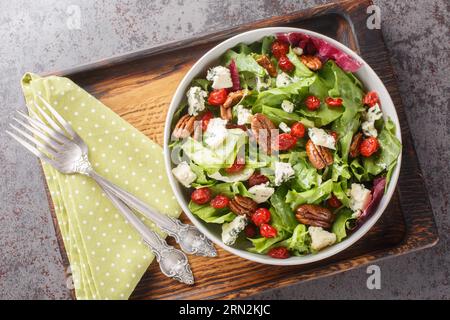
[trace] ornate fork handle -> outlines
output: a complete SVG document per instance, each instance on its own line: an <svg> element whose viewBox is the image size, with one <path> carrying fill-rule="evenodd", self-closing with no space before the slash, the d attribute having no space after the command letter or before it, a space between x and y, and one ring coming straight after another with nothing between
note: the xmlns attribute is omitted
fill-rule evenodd
<svg viewBox="0 0 450 320"><path fill-rule="evenodd" d="M217 253L211 241L195 227L190 225L184 224L179 220L159 213L155 210L151 208L145 203L133 195L114 184L101 176L92 169L85 173L109 190L116 196L124 202L130 207L135 209L143 214L150 219L162 229L175 239L180 245L183 251L189 254L196 254L196 255L213 257L217 255Z"/></svg>
<svg viewBox="0 0 450 320"><path fill-rule="evenodd" d="M100 182L98 182L115 206L124 216L138 231L142 237L144 242L148 245L155 255L160 267L161 272L168 277L173 278L183 283L189 284L193 284L194 280L192 272L190 268L188 260L185 254L179 250L169 245L156 233L145 226L134 214L129 207L114 195L105 185Z"/></svg>

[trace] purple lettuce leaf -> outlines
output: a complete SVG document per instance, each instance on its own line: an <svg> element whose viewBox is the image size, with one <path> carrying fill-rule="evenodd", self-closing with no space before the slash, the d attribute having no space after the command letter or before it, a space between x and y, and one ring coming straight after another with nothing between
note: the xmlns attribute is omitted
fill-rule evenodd
<svg viewBox="0 0 450 320"><path fill-rule="evenodd" d="M276 35L278 40L286 42L294 46L298 46L305 50L305 54L316 54L323 61L330 59L335 61L337 65L347 72L356 72L360 68L362 64L350 56L339 49L328 43L327 41L313 37L304 34L293 32L288 33L280 33Z"/></svg>
<svg viewBox="0 0 450 320"><path fill-rule="evenodd" d="M240 82L239 74L238 69L234 60L231 60L231 62L228 67L230 71L232 81L233 85L231 89L232 91L236 91L241 89Z"/></svg>
<svg viewBox="0 0 450 320"><path fill-rule="evenodd" d="M386 183L386 178L384 177L381 177L374 179L373 184L372 191L371 189L372 198L367 207L361 214L358 218L358 224L360 224L370 216L377 208L384 194L385 187Z"/></svg>

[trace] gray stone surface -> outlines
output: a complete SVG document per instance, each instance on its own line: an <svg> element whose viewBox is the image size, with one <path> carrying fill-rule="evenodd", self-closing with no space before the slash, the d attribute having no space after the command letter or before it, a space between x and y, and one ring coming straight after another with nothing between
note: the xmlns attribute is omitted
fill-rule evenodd
<svg viewBox="0 0 450 320"><path fill-rule="evenodd" d="M0 114L0 299L68 299L69 295L65 284L64 273L43 188L43 180L37 160L21 149L3 133L11 119L13 110L24 104L18 80L25 71L41 72L66 68L173 40L177 40L238 24L313 6L327 1L259 1L255 0L237 1L153 1L133 0L113 1L65 0L29 1L0 1L0 4ZM318 280L260 294L256 298L270 299L361 298L385 298L389 299L408 298L450 298L449 201L450 162L449 51L449 2L445 0L425 1L400 1L374 0L381 8L382 28L398 78L401 92L440 233L441 241L434 248L381 262L382 290L367 290L365 267ZM80 12L80 29L73 29L74 13L72 5Z"/></svg>

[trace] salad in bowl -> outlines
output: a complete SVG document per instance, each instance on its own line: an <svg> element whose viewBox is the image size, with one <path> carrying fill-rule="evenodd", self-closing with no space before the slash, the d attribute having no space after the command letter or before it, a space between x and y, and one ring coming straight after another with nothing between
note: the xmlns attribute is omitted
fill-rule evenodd
<svg viewBox="0 0 450 320"><path fill-rule="evenodd" d="M218 243L234 252L245 251L254 255L264 255L274 259L292 259L297 256L315 255L341 244L363 227L372 217L384 197L400 159L402 145L397 132L399 123L394 112L396 123L385 112L377 90L368 90L358 76L363 61L338 47L331 39L308 32L276 32L260 37L254 41L238 43L224 50L199 73L189 79L171 114L167 147L170 152L170 169L171 179L178 182L176 191L191 216L212 228L203 228Z"/></svg>

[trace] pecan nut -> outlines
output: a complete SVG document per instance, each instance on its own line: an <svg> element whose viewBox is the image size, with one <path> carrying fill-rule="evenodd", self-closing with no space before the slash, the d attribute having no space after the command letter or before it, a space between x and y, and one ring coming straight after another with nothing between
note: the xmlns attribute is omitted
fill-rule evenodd
<svg viewBox="0 0 450 320"><path fill-rule="evenodd" d="M273 142L276 137L272 137L272 130L275 130L276 128L274 124L271 120L261 113L258 113L252 116L251 123L251 128L256 140L263 150L268 154L272 153L271 152Z"/></svg>
<svg viewBox="0 0 450 320"><path fill-rule="evenodd" d="M311 163L316 169L322 169L329 165L333 164L333 157L331 153L326 147L320 146L314 144L311 139L309 139L306 145L306 152Z"/></svg>
<svg viewBox="0 0 450 320"><path fill-rule="evenodd" d="M181 139L189 137L194 131L194 129L196 118L195 116L191 116L187 114L180 118L175 126L172 136L177 139Z"/></svg>
<svg viewBox="0 0 450 320"><path fill-rule="evenodd" d="M360 145L363 139L363 134L360 132L353 136L352 142L350 146L350 153L349 151L350 157L355 158L359 156L360 152Z"/></svg>
<svg viewBox="0 0 450 320"><path fill-rule="evenodd" d="M334 214L328 209L317 205L311 204L305 204L299 206L296 211L295 215L297 220L301 223L310 226L321 227L325 229L330 229L331 225L334 220Z"/></svg>
<svg viewBox="0 0 450 320"><path fill-rule="evenodd" d="M301 62L305 65L311 70L316 71L322 68L322 63L320 59L318 57L310 55L301 55L300 58Z"/></svg>
<svg viewBox="0 0 450 320"><path fill-rule="evenodd" d="M263 55L256 59L256 62L262 67L267 70L267 71L271 77L276 77L277 75L277 71L271 60L265 55Z"/></svg>
<svg viewBox="0 0 450 320"><path fill-rule="evenodd" d="M260 173L256 172L255 172L249 177L248 182L248 186L249 188L254 186L269 182L269 181L268 177Z"/></svg>
<svg viewBox="0 0 450 320"><path fill-rule="evenodd" d="M230 108L225 108L224 106L220 106L220 117L224 120L231 120L232 118L232 109Z"/></svg>
<svg viewBox="0 0 450 320"><path fill-rule="evenodd" d="M246 94L246 90L240 90L236 91L229 93L224 103L223 102L223 107L227 109L232 107L238 103L244 96Z"/></svg>
<svg viewBox="0 0 450 320"><path fill-rule="evenodd" d="M229 206L230 210L238 215L247 215L249 216L255 212L258 208L258 204L252 199L251 198L238 195L237 195L229 202Z"/></svg>

